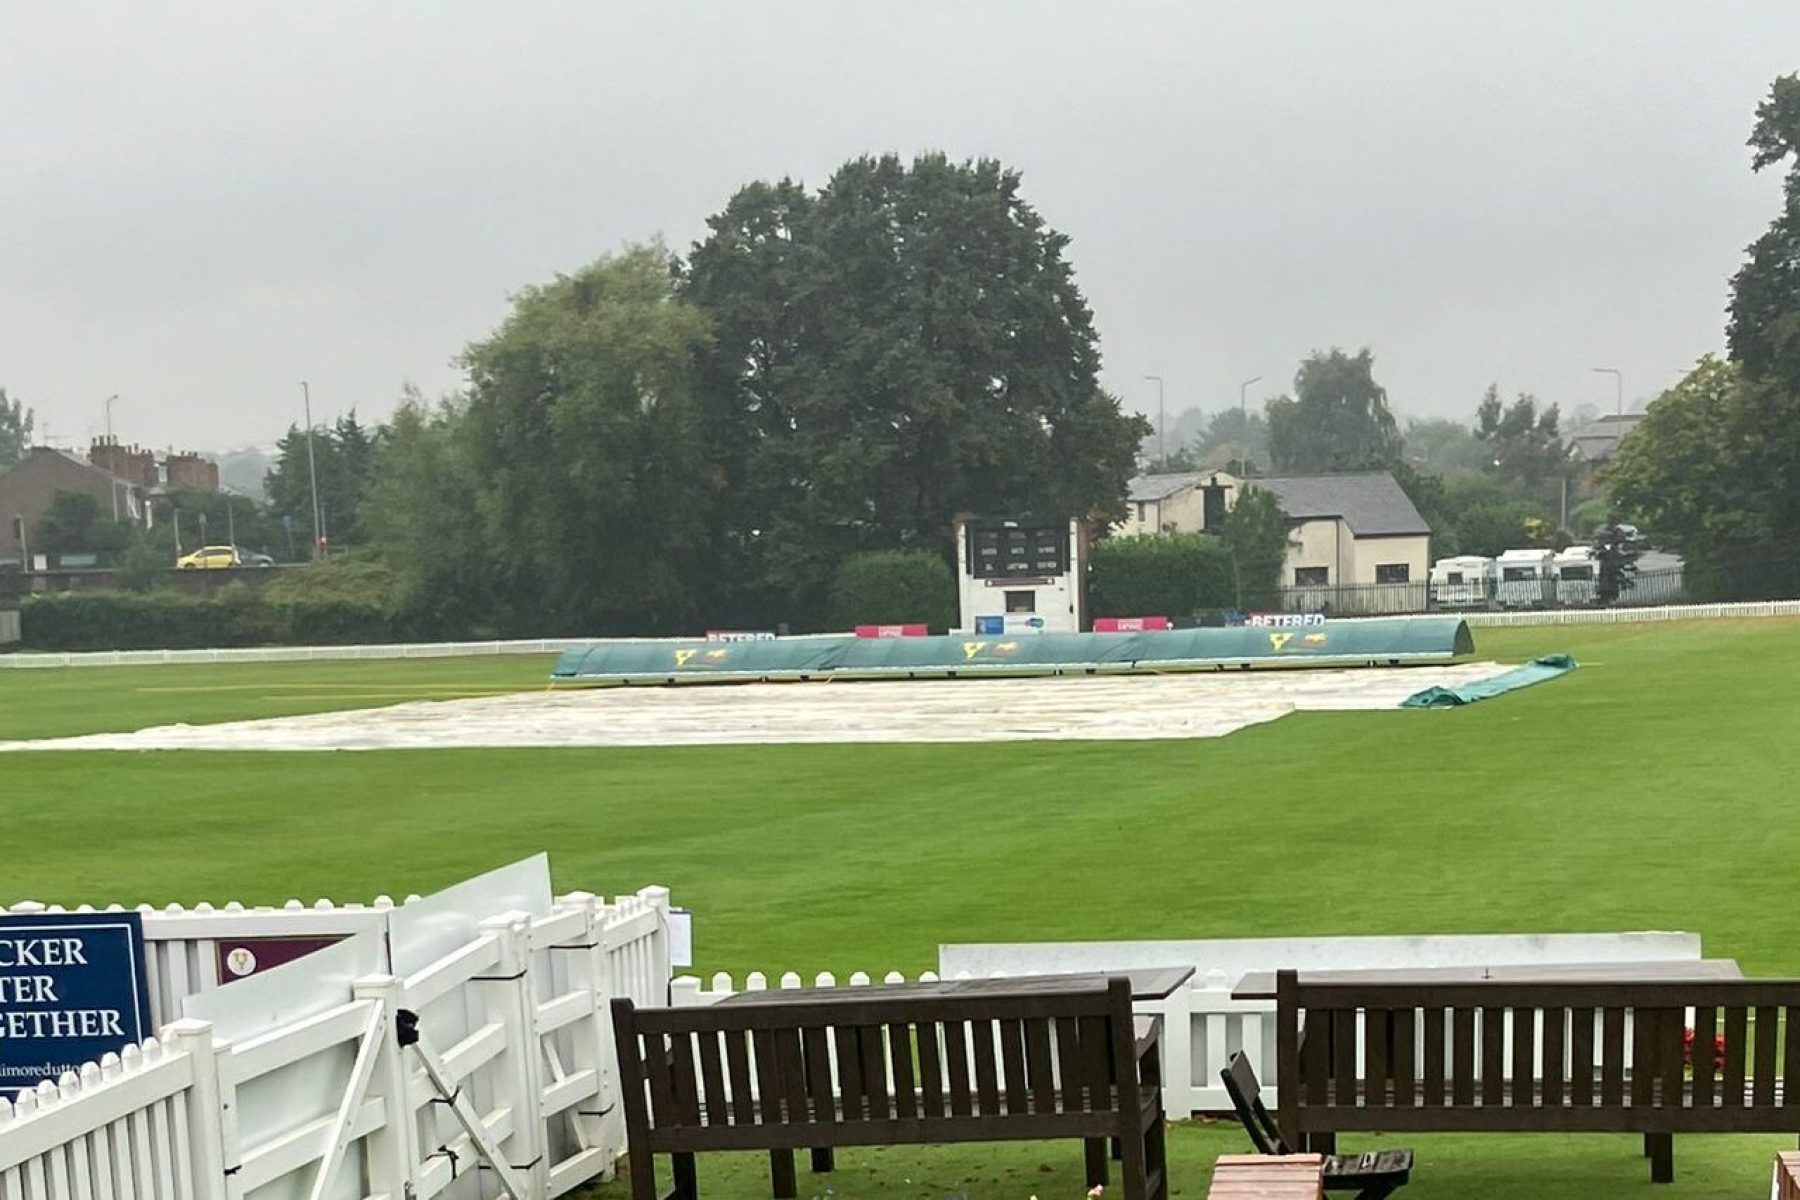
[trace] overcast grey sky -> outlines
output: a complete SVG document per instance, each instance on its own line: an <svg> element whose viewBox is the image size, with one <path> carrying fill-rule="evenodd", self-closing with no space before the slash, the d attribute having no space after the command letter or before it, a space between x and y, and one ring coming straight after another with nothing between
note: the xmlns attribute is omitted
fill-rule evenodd
<svg viewBox="0 0 1800 1200"><path fill-rule="evenodd" d="M0 383L35 407L57 442L86 441L114 392L116 431L128 441L212 447L271 442L299 412L299 379L311 380L316 417L351 407L383 417L407 379L434 393L457 384L453 356L503 317L509 291L658 233L683 250L739 184L787 174L817 185L847 156L888 150L996 156L1024 172L1026 195L1062 231L1101 330L1108 387L1153 412L1152 372L1167 378L1169 408L1235 404L1240 379L1263 375L1252 396L1280 390L1310 347L1369 345L1400 412L1467 416L1490 379L1565 404L1610 402L1612 383L1589 366L1622 368L1628 398L1654 395L1699 354L1721 348L1726 281L1778 205L1777 180L1752 178L1743 141L1772 77L1800 67L1800 2L1237 3L567 3L69 3L0 7Z"/></svg>

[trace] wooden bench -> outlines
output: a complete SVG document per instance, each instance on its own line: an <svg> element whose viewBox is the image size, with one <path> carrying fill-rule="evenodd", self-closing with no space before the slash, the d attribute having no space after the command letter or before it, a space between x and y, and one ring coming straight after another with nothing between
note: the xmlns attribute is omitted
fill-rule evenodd
<svg viewBox="0 0 1800 1200"><path fill-rule="evenodd" d="M1277 1121L1286 1143L1329 1153L1340 1130L1643 1133L1653 1181L1673 1179L1673 1134L1691 1132L1800 1132L1800 1092L1781 1083L1800 1079L1800 980L1751 980L1396 983L1305 982L1292 970L1277 974L1277 1066L1281 1083ZM1720 1062L1715 1063L1715 1038L1724 1036ZM1694 1051L1686 1045L1691 1011Z"/></svg>
<svg viewBox="0 0 1800 1200"><path fill-rule="evenodd" d="M1130 980L1118 977L1080 982L1021 979L967 984L948 996L916 985L764 993L747 1002L683 1009L637 1008L627 999L614 1000L612 1009L634 1200L656 1200L653 1155L671 1155L676 1199L696 1200L695 1153L716 1150L768 1151L775 1197L795 1197L794 1150L809 1148L814 1171L831 1170L833 1147L1083 1138L1089 1187L1107 1182L1107 1141L1120 1160L1125 1200L1167 1200L1156 1023L1134 1024Z"/></svg>

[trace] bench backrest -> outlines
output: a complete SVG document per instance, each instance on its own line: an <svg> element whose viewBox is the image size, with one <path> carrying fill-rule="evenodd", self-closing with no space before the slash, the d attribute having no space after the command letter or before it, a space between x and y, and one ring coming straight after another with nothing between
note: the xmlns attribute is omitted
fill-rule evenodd
<svg viewBox="0 0 1800 1200"><path fill-rule="evenodd" d="M635 1008L629 1000L613 1000L613 1017L628 1131L636 1127L654 1148L751 1148L759 1143L752 1129L857 1126L865 1137L900 1123L1047 1119L1046 1135L1066 1134L1068 1115L1134 1112L1138 1102L1129 980L1117 978L1085 986L1011 994L998 988L973 996L906 996L907 988L879 987L793 993L793 1000L692 1008Z"/></svg>
<svg viewBox="0 0 1800 1200"><path fill-rule="evenodd" d="M1291 1145L1302 1132L1355 1129L1558 1129L1786 1131L1800 1129L1800 1089L1780 1086L1783 1079L1800 1082L1800 980L1389 984L1301 982L1293 971L1277 977L1277 1054L1282 1083L1278 1124Z"/></svg>

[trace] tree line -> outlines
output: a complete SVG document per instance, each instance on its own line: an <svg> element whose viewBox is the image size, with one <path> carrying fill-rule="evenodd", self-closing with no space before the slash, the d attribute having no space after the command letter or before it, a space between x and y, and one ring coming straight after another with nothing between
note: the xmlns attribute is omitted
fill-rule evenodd
<svg viewBox="0 0 1800 1200"><path fill-rule="evenodd" d="M958 514L1086 518L1103 528L1120 518L1133 472L1220 469L1247 476L1391 470L1433 527L1436 554L1493 554L1520 545L1558 546L1627 519L1688 560L1690 589L1708 596L1800 594L1800 151L1800 82L1783 76L1759 108L1751 141L1754 170L1786 167L1784 207L1731 282L1728 358L1708 358L1654 402L1609 469L1595 476L1573 461L1560 407L1492 385L1470 403L1468 420L1396 418L1369 350L1319 349L1299 364L1290 388L1258 405L1176 414L1173 448L1099 385L1099 340L1060 235L1021 196L1018 175L990 160L855 158L814 190L788 179L740 188L684 255L656 243L628 247L517 295L501 327L463 352L464 387L435 401L409 390L390 421L372 429L350 414L312 434L324 531L332 547L380 556L393 607L416 629L446 634L673 633L714 626L818 628L842 617L846 597L929 592ZM305 430L283 437L262 509L232 512L266 553L307 557L315 534ZM1279 564L1279 514L1250 513L1232 562L1252 564L1251 591L1270 586ZM29 436L30 412L0 392L0 456L17 454ZM189 520L219 521L206 497L176 496ZM842 579L845 564L869 554L887 556Z"/></svg>

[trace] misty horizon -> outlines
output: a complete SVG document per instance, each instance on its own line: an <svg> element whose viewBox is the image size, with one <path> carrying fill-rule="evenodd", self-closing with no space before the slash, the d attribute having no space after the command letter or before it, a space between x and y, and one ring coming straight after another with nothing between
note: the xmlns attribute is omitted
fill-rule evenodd
<svg viewBox="0 0 1800 1200"><path fill-rule="evenodd" d="M271 445L301 415L300 379L311 381L314 418L385 419L408 381L433 397L460 385L454 358L506 316L509 295L628 243L660 238L683 255L738 186L789 175L817 188L847 158L886 152L996 158L1022 173L1024 196L1060 232L1099 327L1106 389L1155 418L1155 374L1166 379L1168 415L1235 407L1244 378L1252 405L1288 389L1299 360L1313 349L1369 346L1397 414L1468 420L1488 383L1563 406L1613 410L1614 383L1593 366L1622 370L1626 406L1641 406L1722 342L1727 281L1780 204L1778 179L1753 177L1744 143L1758 102L1800 41L1800 8L1747 2L1656 14L1628 4L1386 5L1379 14L1290 6L986 6L918 5L904 17L813 3L715 11L693 5L507 10L448 3L421 25L403 11L332 5L277 11L202 4L13 9L1 15L0 125L16 155L0 194L0 380L59 445L81 446L103 430L107 395L121 441L212 450Z"/></svg>

